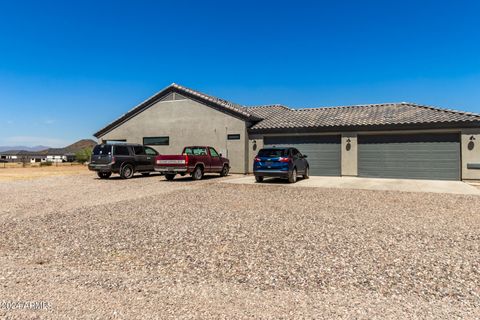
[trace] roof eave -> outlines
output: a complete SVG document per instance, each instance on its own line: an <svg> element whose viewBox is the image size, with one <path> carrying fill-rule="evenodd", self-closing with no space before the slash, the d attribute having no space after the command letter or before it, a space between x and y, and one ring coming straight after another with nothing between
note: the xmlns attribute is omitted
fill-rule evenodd
<svg viewBox="0 0 480 320"><path fill-rule="evenodd" d="M249 128L247 132L258 134L281 133L297 133L318 132L363 131L373 131L396 130L416 130L447 129L453 129L457 128L461 129L472 128L480 128L480 121L464 121L460 122L443 122L421 123L399 124L369 125L339 126L328 126L306 127L273 128Z"/></svg>

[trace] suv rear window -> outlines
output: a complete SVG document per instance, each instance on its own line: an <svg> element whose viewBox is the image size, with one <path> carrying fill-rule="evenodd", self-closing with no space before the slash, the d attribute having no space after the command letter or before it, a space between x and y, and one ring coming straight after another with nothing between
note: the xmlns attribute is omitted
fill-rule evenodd
<svg viewBox="0 0 480 320"><path fill-rule="evenodd" d="M284 157L288 156L288 149L261 149L258 154L259 157Z"/></svg>
<svg viewBox="0 0 480 320"><path fill-rule="evenodd" d="M96 145L93 150L92 153L94 155L107 155L111 154L112 146L110 145L100 144L102 145Z"/></svg>
<svg viewBox="0 0 480 320"><path fill-rule="evenodd" d="M115 155L129 155L129 151L127 146L115 146L114 151Z"/></svg>

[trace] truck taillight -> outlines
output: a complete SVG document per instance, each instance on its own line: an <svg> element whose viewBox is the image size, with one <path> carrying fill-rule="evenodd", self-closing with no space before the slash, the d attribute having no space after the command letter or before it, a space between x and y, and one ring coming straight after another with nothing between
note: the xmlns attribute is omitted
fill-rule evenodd
<svg viewBox="0 0 480 320"><path fill-rule="evenodd" d="M188 155L185 155L185 165L188 165L189 158Z"/></svg>
<svg viewBox="0 0 480 320"><path fill-rule="evenodd" d="M111 164L115 164L115 160L116 161L114 156L113 158L112 156L112 159Z"/></svg>
<svg viewBox="0 0 480 320"><path fill-rule="evenodd" d="M254 162L261 162L261 159L257 157L255 157Z"/></svg>
<svg viewBox="0 0 480 320"><path fill-rule="evenodd" d="M286 157L280 157L279 160L281 162L289 162L290 160L290 158Z"/></svg>
<svg viewBox="0 0 480 320"><path fill-rule="evenodd" d="M159 159L157 159L156 162L156 164L161 164L161 160Z"/></svg>

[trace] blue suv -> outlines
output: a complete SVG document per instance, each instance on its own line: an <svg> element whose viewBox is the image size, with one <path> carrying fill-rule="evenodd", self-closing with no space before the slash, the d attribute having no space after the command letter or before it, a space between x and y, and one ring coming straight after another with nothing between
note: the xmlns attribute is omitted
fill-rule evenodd
<svg viewBox="0 0 480 320"><path fill-rule="evenodd" d="M254 164L253 169L256 181L261 183L265 177L274 177L286 179L291 183L295 183L299 175L303 176L304 180L309 178L309 164L306 159L308 155L302 155L296 148L288 147L274 147L272 148L265 148L260 150L254 160Z"/></svg>

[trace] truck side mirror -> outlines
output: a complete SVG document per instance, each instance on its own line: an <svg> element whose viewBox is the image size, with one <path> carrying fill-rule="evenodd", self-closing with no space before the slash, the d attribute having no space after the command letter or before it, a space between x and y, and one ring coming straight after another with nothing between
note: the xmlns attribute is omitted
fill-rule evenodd
<svg viewBox="0 0 480 320"><path fill-rule="evenodd" d="M219 156L222 157L223 156L222 153L219 153Z"/></svg>
<svg viewBox="0 0 480 320"><path fill-rule="evenodd" d="M303 155L303 158L307 158L308 156L307 155Z"/></svg>

